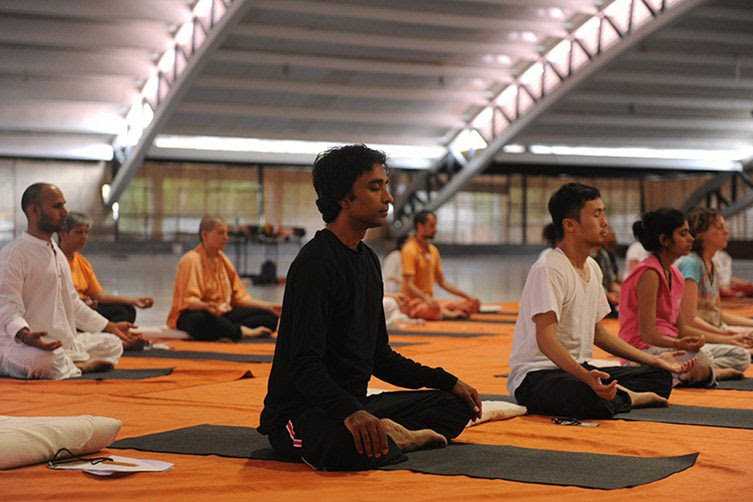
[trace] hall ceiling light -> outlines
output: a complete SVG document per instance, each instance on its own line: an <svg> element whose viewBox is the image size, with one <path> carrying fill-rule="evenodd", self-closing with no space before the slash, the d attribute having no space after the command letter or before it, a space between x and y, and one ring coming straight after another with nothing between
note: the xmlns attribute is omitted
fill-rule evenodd
<svg viewBox="0 0 753 502"><path fill-rule="evenodd" d="M167 135L158 135L154 143L157 148L166 149L261 153L286 155L306 155L311 156L311 160L319 153L331 148L345 145L345 143L318 141L278 140L232 137ZM447 151L444 146L402 145L384 144L368 144L369 147L386 152L391 164L415 168L429 168L433 162L445 155Z"/></svg>
<svg viewBox="0 0 753 502"><path fill-rule="evenodd" d="M669 149L634 147L597 147L581 146L577 147L558 145L531 145L529 149L531 153L545 155L572 156L590 156L636 158L673 159L679 159L713 161L727 162L744 160L753 156L753 147L734 150L682 149Z"/></svg>

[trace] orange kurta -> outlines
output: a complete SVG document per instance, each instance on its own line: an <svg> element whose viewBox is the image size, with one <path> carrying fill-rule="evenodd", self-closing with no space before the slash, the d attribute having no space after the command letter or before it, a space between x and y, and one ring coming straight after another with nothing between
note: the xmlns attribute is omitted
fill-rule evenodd
<svg viewBox="0 0 753 502"><path fill-rule="evenodd" d="M97 278L92 265L84 256L76 251L72 259L68 260L71 269L71 273L74 286L80 297L93 297L101 293L103 289Z"/></svg>
<svg viewBox="0 0 753 502"><path fill-rule="evenodd" d="M402 275L410 275L414 277L413 281L416 287L425 293L433 296L433 288L437 277L441 272L441 261L438 248L429 242L427 251L422 250L415 238L410 238L401 249L402 271ZM411 296L409 291L403 288L403 293Z"/></svg>
<svg viewBox="0 0 753 502"><path fill-rule="evenodd" d="M201 244L184 255L178 263L172 305L166 324L172 329L176 329L178 316L193 301L228 305L234 307L251 300L251 296L246 290L234 266L224 253L220 252L218 256L210 258Z"/></svg>

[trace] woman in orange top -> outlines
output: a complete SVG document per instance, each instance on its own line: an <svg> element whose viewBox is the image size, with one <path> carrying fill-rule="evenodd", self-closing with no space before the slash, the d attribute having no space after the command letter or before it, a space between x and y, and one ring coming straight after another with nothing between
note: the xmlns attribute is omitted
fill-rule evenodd
<svg viewBox="0 0 753 502"><path fill-rule="evenodd" d="M135 307L144 309L152 307L154 302L151 297L133 297L114 295L108 293L103 289L98 280L91 264L80 252L86 244L92 223L91 218L80 212L69 212L58 235L59 235L59 246L66 256L70 265L74 286L82 300L104 317L113 322L135 322L136 314Z"/></svg>
<svg viewBox="0 0 753 502"><path fill-rule="evenodd" d="M172 306L167 322L169 327L185 331L193 338L199 340L216 340L222 338L237 340L244 336L269 336L276 328L281 306L260 300L253 299L245 289L234 267L223 251L228 239L228 227L221 218L205 217L201 220L199 231L200 244L182 257L178 264Z"/></svg>

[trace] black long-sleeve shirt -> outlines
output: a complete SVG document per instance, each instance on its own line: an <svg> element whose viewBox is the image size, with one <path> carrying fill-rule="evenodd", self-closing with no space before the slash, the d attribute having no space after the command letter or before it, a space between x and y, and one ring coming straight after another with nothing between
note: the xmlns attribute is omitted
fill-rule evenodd
<svg viewBox="0 0 753 502"><path fill-rule="evenodd" d="M259 431L265 435L277 430L309 408L318 406L334 419L342 419L363 408L369 380L372 375L397 386L414 389L424 387L450 390L458 379L443 369L423 366L394 352L389 345L383 307L383 285L378 258L368 246L359 241L356 251L346 246L331 232L325 229L317 232L314 238L304 246L292 264L288 273L277 342L263 410L261 414Z"/></svg>

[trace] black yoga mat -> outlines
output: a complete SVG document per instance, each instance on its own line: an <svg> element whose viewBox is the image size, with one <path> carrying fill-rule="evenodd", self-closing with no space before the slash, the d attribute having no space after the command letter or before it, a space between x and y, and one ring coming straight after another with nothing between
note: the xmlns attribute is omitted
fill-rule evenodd
<svg viewBox="0 0 753 502"><path fill-rule="evenodd" d="M476 478L501 479L524 482L606 489L626 488L656 481L693 466L698 455L694 453L682 456L650 458L532 449L509 446L465 444L453 444L446 448L408 453L408 460L402 463L383 467L382 470L409 470L422 473L445 475L463 475ZM270 448L266 438L252 428L203 424L198 426L117 441L110 448L199 455L214 455L262 460L280 460Z"/></svg>
<svg viewBox="0 0 753 502"><path fill-rule="evenodd" d="M390 336L414 336L455 337L468 338L484 336L491 336L488 334L473 332L457 332L439 331L437 332L402 330L393 329L388 331ZM390 342L391 346L395 346L395 342Z"/></svg>
<svg viewBox="0 0 753 502"><path fill-rule="evenodd" d="M661 408L646 408L634 409L629 412L615 415L615 419L692 425L722 427L727 428L753 429L753 410L743 409L705 407L670 404L670 406ZM480 399L485 400L515 402L511 396L495 394L482 394Z"/></svg>
<svg viewBox="0 0 753 502"><path fill-rule="evenodd" d="M248 354L238 354L219 352L189 351L157 349L152 349L141 351L124 351L123 357L162 358L170 359L215 360L248 363L260 363L271 362L274 356L270 355Z"/></svg>
<svg viewBox="0 0 753 502"><path fill-rule="evenodd" d="M744 429L753 429L753 410L726 408L701 407L671 404L668 408L653 408L633 409L628 413L615 415L615 418L634 421L646 421L679 424L709 426Z"/></svg>
<svg viewBox="0 0 753 502"><path fill-rule="evenodd" d="M737 380L727 380L719 382L717 388L721 389L730 390L753 391L753 378L745 378Z"/></svg>
<svg viewBox="0 0 753 502"><path fill-rule="evenodd" d="M153 369L115 369L110 371L86 373L78 377L73 378L70 380L137 380L162 376L170 375L174 368L155 368Z"/></svg>
<svg viewBox="0 0 753 502"><path fill-rule="evenodd" d="M244 338L235 343L246 344L276 344L276 338ZM390 344L393 347L402 347L414 345L420 345L423 343L415 342L391 341Z"/></svg>

